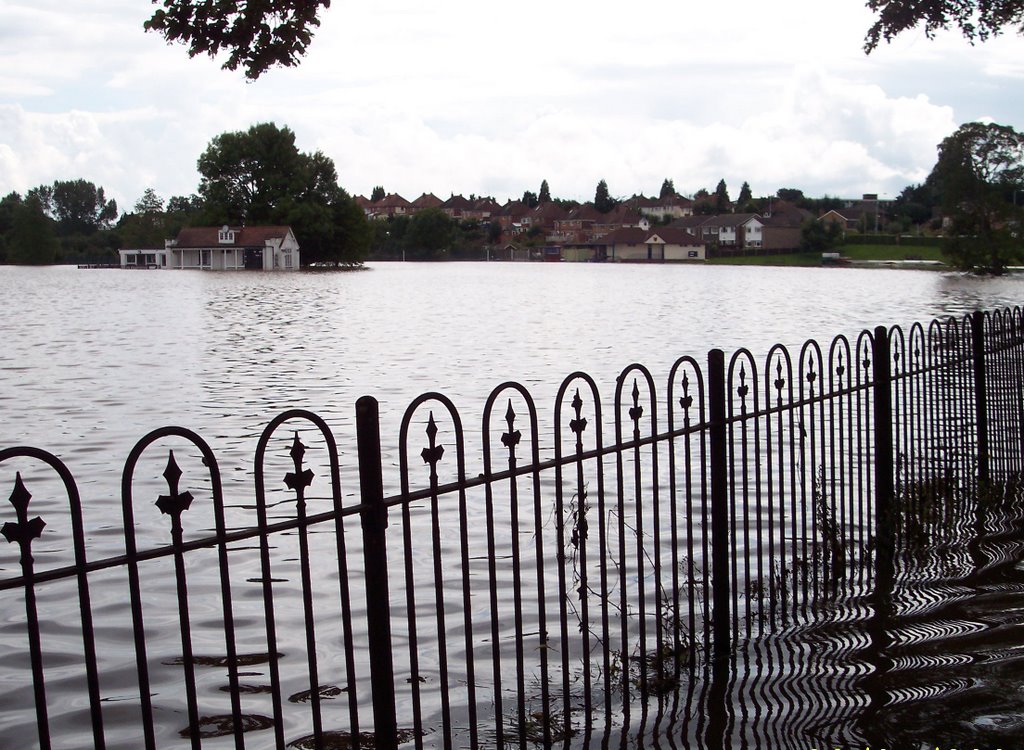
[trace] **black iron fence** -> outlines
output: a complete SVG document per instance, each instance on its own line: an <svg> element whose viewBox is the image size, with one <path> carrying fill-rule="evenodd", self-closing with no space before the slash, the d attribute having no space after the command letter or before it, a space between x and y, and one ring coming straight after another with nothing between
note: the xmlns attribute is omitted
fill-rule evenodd
<svg viewBox="0 0 1024 750"><path fill-rule="evenodd" d="M80 492L67 466L36 447L1 450L0 461L19 464L1 532L12 545L0 557L0 670L5 670L0 735L18 738L17 746L445 747L609 746L617 736L654 734L725 747L739 720L725 709L727 686L737 684L736 653L815 623L845 601L884 619L898 604L900 586L922 570L941 566L951 576L969 577L992 562L971 530L984 529L998 509L990 488L1016 481L1024 454L1024 319L1017 309L836 338L826 349L810 340L796 352L777 345L762 360L745 350L677 360L662 393L649 370L632 364L618 378L609 414L591 377L573 372L557 390L551 432L542 431L537 407L526 387L505 382L487 398L480 423L468 429L448 398L432 392L415 399L402 419L397 449L381 441L376 401L364 397L357 402L358 496L343 492L340 452L328 424L310 411L288 411L270 422L256 448L254 502L228 502L215 454L201 437L177 426L157 430L139 441L124 465L119 520L106 517L92 534L123 537L124 553L91 560ZM286 466L281 434L289 432ZM973 539L963 554L948 551Z"/></svg>

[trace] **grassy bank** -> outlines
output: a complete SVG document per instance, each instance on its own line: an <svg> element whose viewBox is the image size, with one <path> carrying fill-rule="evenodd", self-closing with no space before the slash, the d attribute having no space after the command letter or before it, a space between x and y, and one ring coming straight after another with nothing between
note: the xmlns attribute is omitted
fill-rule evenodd
<svg viewBox="0 0 1024 750"><path fill-rule="evenodd" d="M840 254L854 262L919 261L944 261L941 249L936 247L900 245L849 245L839 248ZM747 256L709 259L706 263L725 265L811 266L821 266L822 262L820 253L788 253L777 255Z"/></svg>

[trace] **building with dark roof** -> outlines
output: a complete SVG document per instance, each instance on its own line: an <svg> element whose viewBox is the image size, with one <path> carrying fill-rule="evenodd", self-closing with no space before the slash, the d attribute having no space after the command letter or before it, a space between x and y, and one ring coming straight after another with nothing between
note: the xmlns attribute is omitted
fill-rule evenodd
<svg viewBox="0 0 1024 750"><path fill-rule="evenodd" d="M138 254L145 251L145 267L164 269L231 270L255 270L278 271L298 270L300 266L300 249L292 229L287 226L223 227L193 227L182 229L175 239L166 240L164 250L120 250L121 267L140 267Z"/></svg>

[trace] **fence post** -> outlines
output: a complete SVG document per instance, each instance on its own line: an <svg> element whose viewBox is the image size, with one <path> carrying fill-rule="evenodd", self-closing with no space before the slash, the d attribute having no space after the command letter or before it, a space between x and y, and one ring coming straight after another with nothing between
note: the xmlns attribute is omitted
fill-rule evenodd
<svg viewBox="0 0 1024 750"><path fill-rule="evenodd" d="M875 585L878 606L887 608L891 598L895 572L895 507L894 456L891 361L888 331L885 326L877 326L874 331L873 342L873 391L875 527L876 554Z"/></svg>
<svg viewBox="0 0 1024 750"><path fill-rule="evenodd" d="M989 482L989 448L985 350L984 331L984 313L976 310L971 317L971 326L973 365L978 451L978 481L983 486Z"/></svg>
<svg viewBox="0 0 1024 750"><path fill-rule="evenodd" d="M363 396L356 402L356 426L361 499L363 507L361 516L367 607L368 640L376 747L391 750L397 750L397 722L391 635L386 537L387 509L383 502L383 489L378 402L373 397Z"/></svg>
<svg viewBox="0 0 1024 750"><path fill-rule="evenodd" d="M723 350L711 349L708 355L708 383L710 424L709 439L711 504L712 572L713 589L712 604L714 652L716 661L727 659L731 647L730 614L729 545L728 471L727 453L725 360Z"/></svg>

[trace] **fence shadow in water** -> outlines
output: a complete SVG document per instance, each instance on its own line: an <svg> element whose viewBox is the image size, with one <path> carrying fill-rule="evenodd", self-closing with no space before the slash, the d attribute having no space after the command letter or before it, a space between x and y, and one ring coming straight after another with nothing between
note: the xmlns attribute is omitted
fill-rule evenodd
<svg viewBox="0 0 1024 750"><path fill-rule="evenodd" d="M357 402L358 495L344 495L338 445L328 425L311 411L287 411L269 423L256 449L254 499L227 501L215 454L200 436L172 426L143 437L122 470L121 524L107 520L98 533L123 539L124 553L91 560L77 481L59 458L34 447L2 449L0 464L15 473L2 531L10 545L0 556L0 734L23 746L381 748L408 747L807 747L850 743L941 742L906 716L907 700L929 698L946 713L954 701L982 703L963 642L975 639L987 658L984 696L1005 686L1018 662L1020 622L992 620L978 632L978 602L1022 604L1021 492L1024 319L1017 309L836 338L826 349L810 340L795 353L776 345L761 361L747 350L677 360L662 393L648 369L632 364L619 375L609 411L589 375L573 372L557 390L550 432L542 431L537 406L524 386L505 382L487 398L478 430L467 430L456 407L440 393L416 398L402 418L397 448L381 442L376 401ZM1019 696L979 713L972 737L1018 736ZM385 467L396 460L398 481L386 492ZM941 676L917 678L922 664Z"/></svg>

